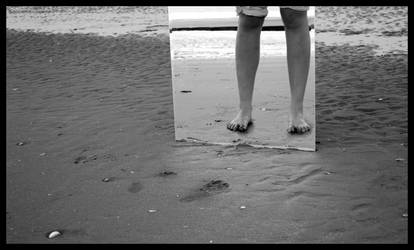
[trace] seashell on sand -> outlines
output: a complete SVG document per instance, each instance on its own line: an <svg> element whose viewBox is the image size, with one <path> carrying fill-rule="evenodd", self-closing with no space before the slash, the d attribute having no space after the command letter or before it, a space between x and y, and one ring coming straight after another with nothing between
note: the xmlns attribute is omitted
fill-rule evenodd
<svg viewBox="0 0 414 250"><path fill-rule="evenodd" d="M61 235L62 235L62 233L58 231L54 231L50 232L47 236L49 239L52 239L57 237Z"/></svg>

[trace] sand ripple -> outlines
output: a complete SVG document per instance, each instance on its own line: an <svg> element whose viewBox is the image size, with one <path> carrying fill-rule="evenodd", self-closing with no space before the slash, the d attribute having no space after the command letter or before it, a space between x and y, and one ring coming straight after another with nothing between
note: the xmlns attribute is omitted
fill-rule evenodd
<svg viewBox="0 0 414 250"><path fill-rule="evenodd" d="M48 34L8 30L6 43L7 145L7 242L47 242L44 233L56 227L65 226L65 236L58 240L63 243L84 242L155 242L213 242L306 243L374 243L407 242L407 219L401 216L407 209L408 161L395 161L396 157L407 159L408 109L407 53L376 55L373 46L329 45L316 41L316 133L318 152L305 152L251 148L243 145L226 147L173 142L174 137L169 40L167 36L145 37L135 35L108 37L74 34ZM173 178L160 178L159 173L167 170L176 173ZM102 178L114 176L113 181L103 183ZM15 144L24 141L31 142L20 146ZM148 209L156 209L157 213L148 213Z"/></svg>
<svg viewBox="0 0 414 250"><path fill-rule="evenodd" d="M362 140L377 142L405 142L408 130L407 115L408 102L407 89L408 85L407 72L407 54L378 56L374 54L371 46L352 46L348 45L336 46L328 46L323 43L317 43L316 76L317 119L318 123L319 139L324 141L328 138L346 144L352 144ZM339 133L342 128L347 133Z"/></svg>

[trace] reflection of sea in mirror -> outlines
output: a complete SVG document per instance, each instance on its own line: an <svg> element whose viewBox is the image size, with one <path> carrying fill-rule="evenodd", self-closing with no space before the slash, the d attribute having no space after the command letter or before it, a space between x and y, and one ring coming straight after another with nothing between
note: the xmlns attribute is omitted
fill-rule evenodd
<svg viewBox="0 0 414 250"><path fill-rule="evenodd" d="M230 30L217 31L213 32L206 30L194 30L190 31L170 32L170 40L174 42L174 46L170 46L173 53L174 59L195 58L201 59L210 58L235 58L235 43L236 31ZM170 29L176 28L195 27L237 27L238 18L235 12L235 6L228 7L224 6L216 7L203 7L175 6L169 8L169 15ZM262 31L261 38L261 57L286 56L286 49L285 36L284 32ZM269 13L264 22L264 27L271 26L283 26L278 7L268 7ZM315 7L310 7L308 14L309 23L314 24ZM314 44L314 36L315 32L310 32L311 38L311 43ZM311 46L311 53L314 53L314 46Z"/></svg>
<svg viewBox="0 0 414 250"><path fill-rule="evenodd" d="M212 59L229 58L234 59L235 55L235 43L236 31L179 31L179 32L170 32L170 40L175 43L171 48L173 55L173 60L190 59ZM261 38L261 58L269 58L286 56L286 45L284 32L272 31L262 31ZM311 44L314 44L315 33L312 29L310 33L311 39ZM314 46L311 46L311 53L314 54Z"/></svg>
<svg viewBox="0 0 414 250"><path fill-rule="evenodd" d="M172 72L175 124L175 135L177 140L182 140L220 144L247 144L258 147L293 148L308 150L315 150L314 130L315 126L314 97L314 32L313 28L310 32L311 42L311 64L304 101L305 117L311 125L312 131L306 135L294 136L287 133L290 96L287 69L285 31L262 31L261 38L261 53L260 64L257 72L253 100L253 124L249 129L248 133L235 133L226 129L226 123L231 120L237 111L238 103L238 97L235 64L235 43L237 31L232 30L224 31L199 30L195 31L170 31L170 40L172 63ZM203 20L205 27L217 26L217 20L207 18ZM178 19L179 15L175 13L173 9L169 9L170 21L170 29L174 27L172 17ZM234 7L232 7L233 18L237 18ZM190 18L187 23L189 27L193 27ZM184 94L182 90L191 90Z"/></svg>

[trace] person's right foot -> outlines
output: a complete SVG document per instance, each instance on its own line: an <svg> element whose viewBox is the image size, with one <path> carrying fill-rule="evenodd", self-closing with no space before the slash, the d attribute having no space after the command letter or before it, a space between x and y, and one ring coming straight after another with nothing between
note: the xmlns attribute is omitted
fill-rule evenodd
<svg viewBox="0 0 414 250"><path fill-rule="evenodd" d="M247 131L248 128L251 123L252 125L251 110L248 111L240 110L236 117L231 121L228 123L227 124L227 128L232 131L236 131L243 132Z"/></svg>

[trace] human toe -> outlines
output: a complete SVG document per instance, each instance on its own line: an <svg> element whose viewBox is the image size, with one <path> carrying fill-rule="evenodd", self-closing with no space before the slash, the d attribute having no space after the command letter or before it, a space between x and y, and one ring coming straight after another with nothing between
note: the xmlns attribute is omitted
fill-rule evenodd
<svg viewBox="0 0 414 250"><path fill-rule="evenodd" d="M247 126L244 124L240 124L238 127L238 131L241 132L245 132L247 130Z"/></svg>

